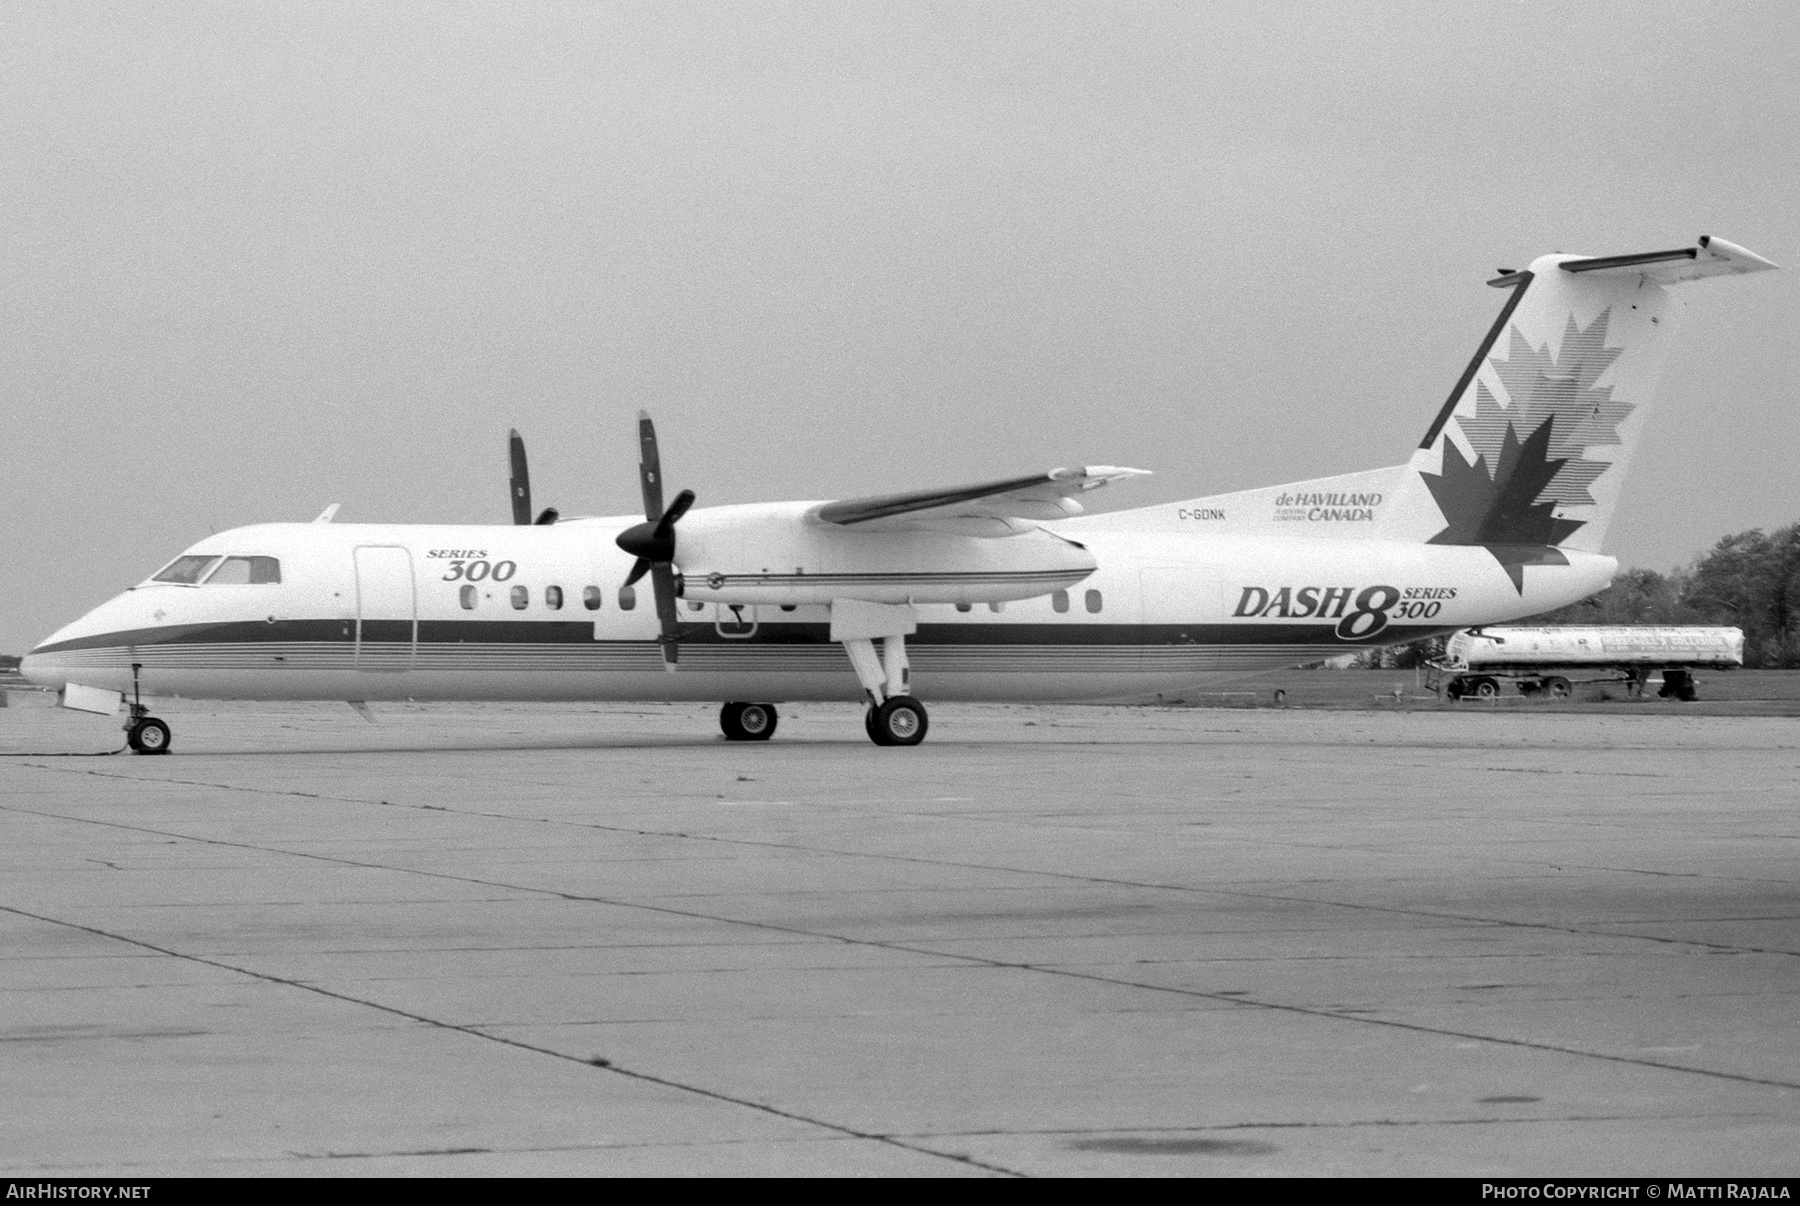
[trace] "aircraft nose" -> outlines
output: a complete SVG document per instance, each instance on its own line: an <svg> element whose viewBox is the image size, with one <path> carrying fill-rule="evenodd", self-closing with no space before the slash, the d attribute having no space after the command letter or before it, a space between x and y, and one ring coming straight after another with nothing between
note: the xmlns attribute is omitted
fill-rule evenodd
<svg viewBox="0 0 1800 1206"><path fill-rule="evenodd" d="M20 674L28 681L36 685L49 687L60 688L66 685L66 675L55 666L52 659L34 651L23 656L19 669Z"/></svg>
<svg viewBox="0 0 1800 1206"><path fill-rule="evenodd" d="M71 675L80 673L83 685L97 685L88 670L96 669L91 660L84 663L82 645L113 645L111 635L134 626L129 609L132 605L127 592L97 607L43 639L22 660L19 668L22 676L36 685L59 688L68 684Z"/></svg>

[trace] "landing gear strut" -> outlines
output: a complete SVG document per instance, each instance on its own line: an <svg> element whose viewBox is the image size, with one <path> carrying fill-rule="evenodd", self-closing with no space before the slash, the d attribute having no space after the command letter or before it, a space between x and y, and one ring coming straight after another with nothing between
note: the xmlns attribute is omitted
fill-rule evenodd
<svg viewBox="0 0 1800 1206"><path fill-rule="evenodd" d="M736 741L766 741L774 734L779 720L775 705L759 703L727 702L721 707L720 725L726 739Z"/></svg>
<svg viewBox="0 0 1800 1206"><path fill-rule="evenodd" d="M883 746L912 746L922 742L929 726L925 707L910 695L910 669L905 646L905 635L917 629L916 617L910 605L886 605L839 599L833 603L831 639L842 642L870 702L865 717L865 730L873 743ZM879 655L874 645L877 639L882 642Z"/></svg>
<svg viewBox="0 0 1800 1206"><path fill-rule="evenodd" d="M142 703L139 682L140 663L133 663L133 696L125 729L129 748L138 754L165 755L171 751L171 731L166 722L149 715L147 706Z"/></svg>

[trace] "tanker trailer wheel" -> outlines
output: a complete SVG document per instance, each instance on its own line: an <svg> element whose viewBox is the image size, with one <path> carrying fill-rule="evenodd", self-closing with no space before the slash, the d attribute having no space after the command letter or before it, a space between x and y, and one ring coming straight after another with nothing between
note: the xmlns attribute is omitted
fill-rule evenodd
<svg viewBox="0 0 1800 1206"><path fill-rule="evenodd" d="M1663 675L1663 684L1658 693L1659 697L1667 698L1672 697L1685 701L1693 701L1697 695L1691 672L1681 670L1664 670Z"/></svg>
<svg viewBox="0 0 1800 1206"><path fill-rule="evenodd" d="M1572 686L1569 680L1560 676L1551 676L1543 680L1542 691L1549 698L1562 700L1570 698L1572 694Z"/></svg>
<svg viewBox="0 0 1800 1206"><path fill-rule="evenodd" d="M1500 693L1499 684L1492 678L1485 676L1479 676L1470 681L1468 692L1478 699L1489 700L1497 698Z"/></svg>
<svg viewBox="0 0 1800 1206"><path fill-rule="evenodd" d="M1450 679L1444 686L1445 697L1453 701L1460 700L1465 693L1465 681L1459 677Z"/></svg>

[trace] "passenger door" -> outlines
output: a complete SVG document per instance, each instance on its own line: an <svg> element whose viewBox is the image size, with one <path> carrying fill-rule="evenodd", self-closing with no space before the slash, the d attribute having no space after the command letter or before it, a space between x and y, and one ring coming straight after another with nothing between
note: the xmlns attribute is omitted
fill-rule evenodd
<svg viewBox="0 0 1800 1206"><path fill-rule="evenodd" d="M354 551L357 604L355 639L355 658L357 669L367 672L407 672L413 667L417 638L417 611L416 588L410 551L403 546L357 546Z"/></svg>

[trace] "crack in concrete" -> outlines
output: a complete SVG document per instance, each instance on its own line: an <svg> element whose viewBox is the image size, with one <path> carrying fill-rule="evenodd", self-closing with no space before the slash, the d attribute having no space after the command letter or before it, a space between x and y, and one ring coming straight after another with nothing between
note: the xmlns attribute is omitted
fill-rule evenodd
<svg viewBox="0 0 1800 1206"><path fill-rule="evenodd" d="M718 1148L767 1144L800 1144L841 1143L856 1137L841 1133L822 1136L778 1139L762 1138L650 1141L520 1146L506 1146L380 1151L318 1152L290 1151L289 1156L302 1160L328 1159L333 1160L377 1159L484 1154L513 1155L517 1154ZM944 1153L925 1151L927 1155L940 1156Z"/></svg>
<svg viewBox="0 0 1800 1206"><path fill-rule="evenodd" d="M1098 1128L1005 1128L935 1132L896 1132L896 1136L915 1140L1025 1136L1054 1136L1180 1134L1265 1130L1337 1130L1375 1128L1557 1124L1609 1122L1680 1121L1703 1123L1723 1118L1752 1119L1768 1116L1758 1112L1733 1112L1724 1114L1557 1114L1553 1115L1461 1118L1379 1119L1260 1121L1207 1124L1181 1127L1161 1125L1139 1127L1125 1126Z"/></svg>

